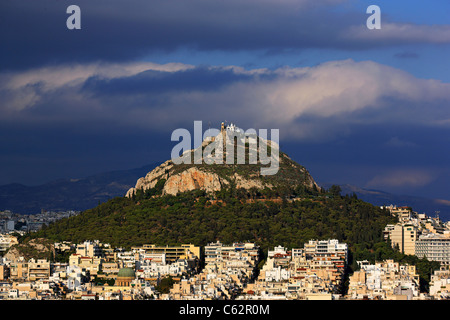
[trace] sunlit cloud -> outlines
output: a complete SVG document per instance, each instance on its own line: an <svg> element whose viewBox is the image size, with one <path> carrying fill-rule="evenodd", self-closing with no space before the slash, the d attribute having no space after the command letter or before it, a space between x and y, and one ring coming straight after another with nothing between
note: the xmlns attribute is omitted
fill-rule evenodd
<svg viewBox="0 0 450 320"><path fill-rule="evenodd" d="M149 127L167 129L194 120L216 121L239 119L246 125L268 128L283 128L284 136L296 139L305 139L347 131L346 125L365 123L369 124L399 123L396 115L408 112L408 117L402 117L401 122L428 126L449 118L450 114L441 104L450 102L450 84L431 79L421 79L401 70L371 61L342 60L324 63L314 67L297 68L285 67L274 70L264 69L248 69L232 66L208 66L198 67L177 63L163 65L151 63L117 64L93 64L47 68L7 74L1 77L0 88L5 98L2 108L15 116L30 117L26 110L31 108L36 121L41 110L46 110L46 117L65 118L69 121L77 121L89 115L90 121L104 121L110 119L125 126ZM411 144L394 137L385 145L396 146L407 146Z"/></svg>

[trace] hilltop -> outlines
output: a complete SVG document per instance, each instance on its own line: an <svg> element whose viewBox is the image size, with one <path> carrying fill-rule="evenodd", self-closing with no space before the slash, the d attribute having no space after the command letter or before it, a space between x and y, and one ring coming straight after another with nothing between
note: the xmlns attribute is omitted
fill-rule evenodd
<svg viewBox="0 0 450 320"><path fill-rule="evenodd" d="M137 180L135 187L128 190L125 196L130 197L138 192L146 192L158 186L161 190L162 195L176 195L183 192L197 190L203 190L209 193L216 192L228 187L233 187L237 189L253 190L272 189L290 189L301 186L310 189L318 190L320 188L309 173L306 168L292 160L288 155L280 151L277 144L272 141L263 139L257 136L249 137L233 132L242 142L240 151L238 142L232 146L234 150L230 151L226 144L226 129L222 129L221 133L214 137L204 140L201 146L183 153L182 158L187 161L181 162L180 158L168 160L150 172L145 176ZM223 163L214 162L207 165L207 158L213 158L213 156L205 156L206 152L213 144L224 147L219 156ZM252 150L258 157L253 163L249 160ZM196 152L200 152L201 156L198 162L193 161ZM261 158L267 155L268 160L263 164ZM239 155L242 155L241 164L237 164ZM264 174L264 169L271 170L268 174ZM215 151L214 156L220 154L215 149L211 148ZM229 154L232 161L227 162ZM275 162L276 170L271 167ZM270 160L270 168L267 164ZM263 149L265 152L261 155Z"/></svg>

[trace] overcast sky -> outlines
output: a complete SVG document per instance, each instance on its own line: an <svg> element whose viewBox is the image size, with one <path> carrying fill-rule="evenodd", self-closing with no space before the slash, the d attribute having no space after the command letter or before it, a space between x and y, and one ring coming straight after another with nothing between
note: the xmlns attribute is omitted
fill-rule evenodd
<svg viewBox="0 0 450 320"><path fill-rule="evenodd" d="M60 178L79 178L103 171L129 169L167 160L175 143L170 140L172 131L178 128L193 130L193 122L200 119L205 126L219 127L221 121L234 122L243 129L280 129L280 148L307 168L319 183L345 183L402 194L419 195L450 200L450 2L446 0L417 1L293 0L131 0L62 1L3 0L0 6L0 184L19 183L34 185ZM81 30L68 30L66 8L73 3L81 8ZM373 3L381 8L381 29L368 30L366 8Z"/></svg>

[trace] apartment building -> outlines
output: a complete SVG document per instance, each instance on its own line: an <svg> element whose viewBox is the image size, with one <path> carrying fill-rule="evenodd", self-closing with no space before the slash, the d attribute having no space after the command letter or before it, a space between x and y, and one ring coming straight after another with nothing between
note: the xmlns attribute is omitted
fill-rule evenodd
<svg viewBox="0 0 450 320"><path fill-rule="evenodd" d="M426 257L429 261L435 261L439 262L444 265L450 265L450 238L439 234L429 233L431 234L421 235L416 243L415 252L416 250L416 255L420 258Z"/></svg>
<svg viewBox="0 0 450 320"><path fill-rule="evenodd" d="M201 273L193 275L188 279L181 280L181 282L174 285L168 297L172 299L232 299L238 296L245 286L253 276L255 271L258 260L259 247L252 243L235 243L232 245L225 245L219 242L209 244L205 248L205 260L206 264Z"/></svg>
<svg viewBox="0 0 450 320"><path fill-rule="evenodd" d="M430 280L429 293L430 296L437 300L446 300L450 299L450 271L449 266L441 266L440 270L435 270Z"/></svg>
<svg viewBox="0 0 450 320"><path fill-rule="evenodd" d="M249 261L252 266L256 265L259 259L259 247L252 243L234 243L231 245L225 245L218 241L214 243L209 243L205 248L204 252L205 256L205 263L207 264L211 262L233 260L245 260Z"/></svg>
<svg viewBox="0 0 450 320"><path fill-rule="evenodd" d="M73 265L78 266L83 269L87 271L88 271L91 276L95 276L100 271L103 259L98 257L83 256L79 254L75 253L76 254L72 254L69 258L69 265L71 266Z"/></svg>
<svg viewBox="0 0 450 320"><path fill-rule="evenodd" d="M84 243L76 245L76 254L86 257L91 257L91 258L95 257L99 257L102 255L102 251L98 240L94 240L96 241L85 241Z"/></svg>
<svg viewBox="0 0 450 320"><path fill-rule="evenodd" d="M429 232L437 234L444 234L444 233L446 229L440 222L438 219L428 219L428 220L424 222L424 229L428 230Z"/></svg>
<svg viewBox="0 0 450 320"><path fill-rule="evenodd" d="M117 259L121 268L135 268L136 266L136 257L140 256L134 251L123 251L117 253Z"/></svg>
<svg viewBox="0 0 450 320"><path fill-rule="evenodd" d="M51 271L51 265L49 261L45 259L40 259L36 260L34 259L30 259L28 263L28 280L31 281L36 281L42 279L47 279L50 277Z"/></svg>
<svg viewBox="0 0 450 320"><path fill-rule="evenodd" d="M385 229L385 238L389 238L391 242L392 248L398 248L400 252L410 255L415 255L416 247L416 243L418 238L419 232L417 227L413 224L409 223L404 225L399 223L394 225L387 225Z"/></svg>
<svg viewBox="0 0 450 320"><path fill-rule="evenodd" d="M165 254L166 260L169 263L175 262L179 259L184 259L192 253L197 257L200 258L200 247L192 244L183 244L179 246L158 246L154 244L145 244L140 247L132 247L131 249L136 251L143 250L148 254Z"/></svg>
<svg viewBox="0 0 450 320"><path fill-rule="evenodd" d="M400 223L407 223L411 218L413 214L412 208L407 206L400 206L398 207L394 205L389 205L391 206L383 206L380 208L385 209L386 209L394 216L398 217Z"/></svg>
<svg viewBox="0 0 450 320"><path fill-rule="evenodd" d="M307 257L326 257L333 256L338 257L344 260L344 263L347 263L348 259L348 247L346 243L341 243L336 239L331 239L329 240L311 240L307 243L304 244L304 251Z"/></svg>
<svg viewBox="0 0 450 320"><path fill-rule="evenodd" d="M166 277L164 276L180 277L184 274L191 272L193 270L186 259L180 259L175 262L168 264L165 261L165 259L160 257L162 255L151 255L157 257L154 259L147 257L137 261L137 270L136 275L141 278L155 283L161 278Z"/></svg>
<svg viewBox="0 0 450 320"><path fill-rule="evenodd" d="M13 280L22 281L27 279L28 277L28 262L27 262L22 259L17 260L19 261L13 261L9 264L10 270L10 279Z"/></svg>
<svg viewBox="0 0 450 320"><path fill-rule="evenodd" d="M339 243L339 241L335 239L329 240L311 240L304 245L304 253L309 267L317 273L322 273L322 276L326 276L336 287L341 281L344 275L345 269L348 259L348 247L346 243Z"/></svg>

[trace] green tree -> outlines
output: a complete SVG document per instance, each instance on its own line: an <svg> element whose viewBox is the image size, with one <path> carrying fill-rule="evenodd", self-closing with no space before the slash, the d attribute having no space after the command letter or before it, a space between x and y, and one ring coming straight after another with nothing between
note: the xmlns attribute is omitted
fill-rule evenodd
<svg viewBox="0 0 450 320"><path fill-rule="evenodd" d="M175 280L170 276L163 278L160 282L155 288L158 292L165 294L169 293L175 282Z"/></svg>
<svg viewBox="0 0 450 320"><path fill-rule="evenodd" d="M332 185L328 191L331 195L336 196L340 196L342 190L340 186L336 185Z"/></svg>

